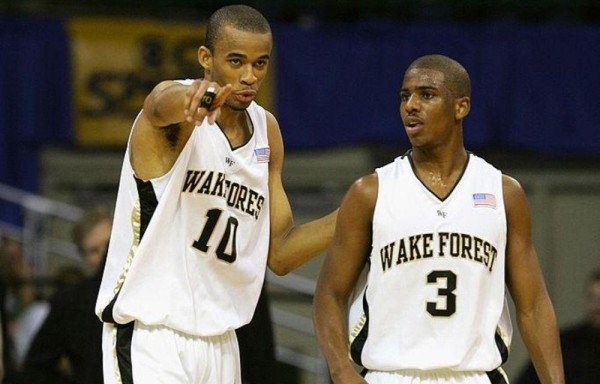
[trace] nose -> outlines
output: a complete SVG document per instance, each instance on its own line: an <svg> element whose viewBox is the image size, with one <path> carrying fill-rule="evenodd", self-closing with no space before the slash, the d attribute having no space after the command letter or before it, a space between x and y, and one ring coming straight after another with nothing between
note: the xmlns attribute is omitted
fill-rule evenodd
<svg viewBox="0 0 600 384"><path fill-rule="evenodd" d="M414 111L418 109L419 105L417 95L411 94L404 102L404 109L408 112Z"/></svg>
<svg viewBox="0 0 600 384"><path fill-rule="evenodd" d="M250 85L254 84L257 80L257 76L254 72L254 70L253 66L249 64L249 65L245 66L243 71L242 74L241 81L243 84Z"/></svg>

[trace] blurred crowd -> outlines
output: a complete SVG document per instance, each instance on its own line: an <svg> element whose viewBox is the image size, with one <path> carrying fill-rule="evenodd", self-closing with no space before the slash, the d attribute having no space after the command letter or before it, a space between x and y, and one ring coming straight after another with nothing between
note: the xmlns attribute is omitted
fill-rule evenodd
<svg viewBox="0 0 600 384"><path fill-rule="evenodd" d="M99 285L99 279L111 229L112 219L110 211L102 206L88 211L73 227L72 239L81 257L81 262L67 265L51 276L47 277L34 276L30 263L26 258L20 240L2 235L0 246L0 299L2 324L4 384L82 383L91 384L102 383L102 372L100 339L102 326L95 316L93 308Z"/></svg>

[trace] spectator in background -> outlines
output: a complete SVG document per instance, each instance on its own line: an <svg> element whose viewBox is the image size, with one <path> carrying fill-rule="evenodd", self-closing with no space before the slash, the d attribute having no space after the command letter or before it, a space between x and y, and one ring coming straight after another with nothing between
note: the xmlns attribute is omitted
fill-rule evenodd
<svg viewBox="0 0 600 384"><path fill-rule="evenodd" d="M35 300L35 293L32 281L32 269L25 259L21 242L15 238L4 236L0 240L0 279L4 282L6 290L5 302L7 313L6 324L10 324L12 319L16 318L27 306Z"/></svg>
<svg viewBox="0 0 600 384"><path fill-rule="evenodd" d="M4 375L4 369L3 360L4 359L0 360L0 381L3 379ZM3 350L3 336L4 335L0 334L0 350ZM0 327L2 323L1 315L0 318Z"/></svg>
<svg viewBox="0 0 600 384"><path fill-rule="evenodd" d="M91 274L94 276L104 262L105 254L112 227L112 214L105 206L100 206L86 212L73 229L73 241L77 246Z"/></svg>
<svg viewBox="0 0 600 384"><path fill-rule="evenodd" d="M584 293L585 309L585 318L578 323L561 331L560 336L564 363L565 377L566 382L576 384L600 384L600 267L591 273L586 281ZM521 384L538 384L540 383L533 366L529 361L516 383Z"/></svg>
<svg viewBox="0 0 600 384"><path fill-rule="evenodd" d="M5 333L6 335L5 328L3 319L4 317L4 288L0 281L0 327L1 331L0 336L0 350L2 354L0 358L0 384L4 378L4 374L5 358L6 353L4 339L6 338Z"/></svg>
<svg viewBox="0 0 600 384"><path fill-rule="evenodd" d="M3 352L4 372L4 382L12 384L18 382L21 365L18 356L22 356L21 351L28 347L31 336L27 337L26 332L23 331L24 323L28 322L32 314L31 307L39 302L33 282L31 266L27 262L24 256L21 242L18 238L3 234L0 240L0 303L2 314L2 332L4 340Z"/></svg>
<svg viewBox="0 0 600 384"><path fill-rule="evenodd" d="M104 260L112 226L112 216L109 210L103 207L97 207L86 212L74 227L73 239L92 275L73 285L69 285L57 292L51 301L50 313L35 337L27 356L23 373L24 383L47 384L103 384L101 347L102 325L95 315L94 307L100 283Z"/></svg>

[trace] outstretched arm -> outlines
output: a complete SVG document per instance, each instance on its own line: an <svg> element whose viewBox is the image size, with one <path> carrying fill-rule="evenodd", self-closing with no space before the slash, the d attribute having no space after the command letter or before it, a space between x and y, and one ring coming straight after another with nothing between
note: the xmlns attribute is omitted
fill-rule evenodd
<svg viewBox="0 0 600 384"><path fill-rule="evenodd" d="M517 323L521 332L523 339L542 384L564 384L564 378L562 358L557 322L552 304L548 294L531 236L530 213L525 194L523 190L517 181L507 176L503 176L503 189L507 221L507 229L508 233L506 257L507 261L507 285L516 306Z"/></svg>
<svg viewBox="0 0 600 384"><path fill-rule="evenodd" d="M161 176L170 170L196 125L200 125L205 118L212 124L219 115L221 107L231 90L231 85L221 87L216 83L205 80L195 80L189 84L184 84L174 81L164 81L158 84L146 97L142 111L134 123L131 138L131 162L137 176L143 179L149 179ZM209 87L213 87L217 93L209 109L201 107L202 98Z"/></svg>
<svg viewBox="0 0 600 384"><path fill-rule="evenodd" d="M370 250L372 239L372 219L377 195L378 185L376 173L360 179L353 184L346 195L341 205L333 241L320 273L314 300L314 311L313 316L318 340L329 366L330 373L334 383L366 383L362 377L355 371L349 358L347 315L347 305L348 299L366 262Z"/></svg>
<svg viewBox="0 0 600 384"><path fill-rule="evenodd" d="M267 113L268 136L270 149L269 178L270 208L271 232L268 265L273 272L279 275L284 275L301 265L308 260L318 255L326 249L332 238L337 214L337 210L321 218L299 225L294 225L292 210L282 184L281 175L284 157L284 147L278 123L271 113Z"/></svg>

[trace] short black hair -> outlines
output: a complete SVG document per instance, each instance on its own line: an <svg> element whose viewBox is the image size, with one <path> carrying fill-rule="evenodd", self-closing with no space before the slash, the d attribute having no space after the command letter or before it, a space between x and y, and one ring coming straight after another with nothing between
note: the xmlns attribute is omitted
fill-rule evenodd
<svg viewBox="0 0 600 384"><path fill-rule="evenodd" d="M230 5L221 8L214 12L209 18L207 23L205 39L204 45L213 52L221 31L223 27L230 26L243 31L258 33L271 33L271 28L269 23L265 17L257 10L247 5Z"/></svg>
<svg viewBox="0 0 600 384"><path fill-rule="evenodd" d="M445 78L445 83L451 91L455 97L471 97L471 83L469 75L466 69L459 63L455 60L443 55L437 54L433 54L420 57L413 61L408 68L406 72L414 68L422 68L436 70L442 72Z"/></svg>

